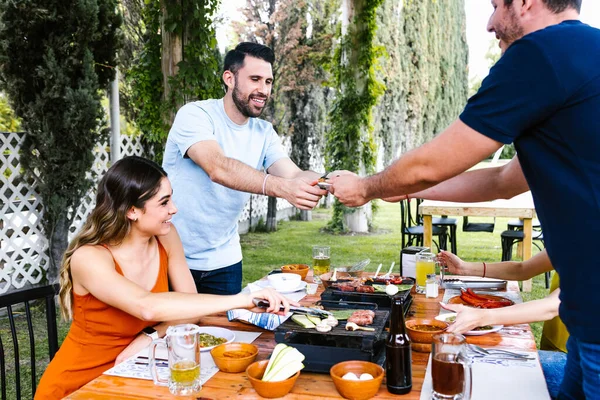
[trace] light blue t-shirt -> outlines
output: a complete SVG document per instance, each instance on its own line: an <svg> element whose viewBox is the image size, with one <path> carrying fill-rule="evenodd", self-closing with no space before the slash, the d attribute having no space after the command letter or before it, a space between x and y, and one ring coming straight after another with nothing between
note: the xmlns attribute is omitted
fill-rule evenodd
<svg viewBox="0 0 600 400"><path fill-rule="evenodd" d="M242 256L238 232L238 219L251 194L227 188L217 183L212 182L206 172L189 158L184 156L190 147L196 143L209 140L216 140L226 156L237 160L257 169L266 169L279 159L287 156L279 138L270 123L257 118L252 118L244 125L237 125L225 113L223 99L213 99L188 103L179 110L168 136L162 165L169 177L173 190L173 199L178 210L172 219L182 240L185 253L190 269L208 271L232 265L242 260Z"/></svg>

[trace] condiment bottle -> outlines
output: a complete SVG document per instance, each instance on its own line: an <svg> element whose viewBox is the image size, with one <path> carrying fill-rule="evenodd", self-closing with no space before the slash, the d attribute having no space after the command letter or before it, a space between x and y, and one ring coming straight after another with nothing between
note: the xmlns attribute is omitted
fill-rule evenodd
<svg viewBox="0 0 600 400"><path fill-rule="evenodd" d="M427 298L434 298L438 297L439 291L436 274L428 274L427 276L425 293Z"/></svg>
<svg viewBox="0 0 600 400"><path fill-rule="evenodd" d="M395 394L406 394L410 392L412 388L412 367L410 339L406 332L403 310L403 301L402 297L392 297L391 319L389 333L386 342L386 381L388 392Z"/></svg>

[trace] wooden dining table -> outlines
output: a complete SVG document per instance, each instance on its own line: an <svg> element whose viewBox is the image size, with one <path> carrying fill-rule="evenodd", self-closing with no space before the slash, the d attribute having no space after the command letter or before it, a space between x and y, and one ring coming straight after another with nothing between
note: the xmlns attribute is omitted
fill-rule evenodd
<svg viewBox="0 0 600 400"><path fill-rule="evenodd" d="M533 236L532 223L533 219L537 217L531 192L527 191L510 199L501 199L485 202L466 203L425 200L419 205L419 211L423 217L423 239L424 247L432 248L432 216L436 215L455 216L472 216L517 218L523 220L523 226L524 238L522 244L522 256L524 261L532 257L532 240ZM532 279L523 282L522 289L526 292L530 292L532 288Z"/></svg>
<svg viewBox="0 0 600 400"><path fill-rule="evenodd" d="M166 387L154 386L153 381L104 375L98 377L67 397L72 400L85 399L89 400L100 399L130 400L139 399L186 399L206 400L241 399L262 399L252 387L245 373L229 373L219 372L205 383L202 389L196 396L184 397L171 395ZM536 344L528 324L503 327L501 331L480 336L468 336L467 342L486 347L499 347L511 350L536 351ZM342 398L337 391L329 374L302 372L291 391L283 398L312 400L321 399L337 399ZM229 322L225 313L203 317L199 324L205 326L218 326L233 330L263 332L254 342L260 348L257 360L268 359L276 343L273 332L264 330L253 325L249 325L238 322ZM443 299L444 290L440 290L438 298L425 298L424 295L413 293L413 302L407 318L432 318L438 315L440 310L439 302ZM419 399L430 353L412 351L412 391L400 398L410 400ZM398 399L399 397L386 391L385 378L374 399ZM315 295L307 295L300 303L306 306L311 305L318 301L323 290L321 285ZM508 290L518 292L517 282L509 282ZM312 281L310 273L306 280Z"/></svg>

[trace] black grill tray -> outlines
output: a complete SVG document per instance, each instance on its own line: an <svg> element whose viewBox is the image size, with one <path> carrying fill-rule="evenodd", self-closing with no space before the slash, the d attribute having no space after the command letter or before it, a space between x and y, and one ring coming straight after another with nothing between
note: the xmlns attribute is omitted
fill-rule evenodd
<svg viewBox="0 0 600 400"><path fill-rule="evenodd" d="M390 296L384 293L374 293L352 292L345 292L329 286L321 295L321 300L336 301L341 301L365 303L376 303L379 309L391 309L391 300ZM396 293L395 297L400 296L404 297L404 312L406 316L412 302L412 297L409 290Z"/></svg>
<svg viewBox="0 0 600 400"><path fill-rule="evenodd" d="M351 360L360 360L383 363L384 343L387 334L385 327L389 318L389 310L378 310L376 303L336 302L321 301L320 303L326 310L345 309L369 309L374 310L375 316L373 324L369 326L374 328L375 332L361 331L345 331L346 321L342 321L328 333L321 333L312 328L304 328L289 319L279 326L275 331L275 339L277 343L283 343L296 348L306 357L304 361L306 371L328 373L330 368L336 363Z"/></svg>

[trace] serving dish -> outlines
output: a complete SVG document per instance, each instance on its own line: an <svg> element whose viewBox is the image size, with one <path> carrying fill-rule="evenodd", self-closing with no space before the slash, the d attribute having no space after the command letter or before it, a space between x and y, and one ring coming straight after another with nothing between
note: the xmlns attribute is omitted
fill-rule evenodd
<svg viewBox="0 0 600 400"><path fill-rule="evenodd" d="M494 325L488 325L489 329L482 329L480 328L463 333L463 335L478 336L496 332L502 329L504 325L496 324ZM436 320L446 322L450 324L453 322L456 317L457 313L444 313L446 314L441 314L435 317Z"/></svg>
<svg viewBox="0 0 600 400"><path fill-rule="evenodd" d="M448 326L448 322L440 321L435 319L413 318L415 319L410 319L405 322L405 326L408 334L412 342L411 345L413 350L421 352L431 352L431 344L433 341L433 336L444 332ZM433 327L433 329L427 331L418 329L419 326L425 326L423 325Z"/></svg>
<svg viewBox="0 0 600 400"><path fill-rule="evenodd" d="M283 294L292 293L302 290L306 289L307 283L304 281L299 281L297 286L288 290L280 290L276 288L273 287L269 282L265 280L262 280L255 283L262 288L272 288L278 292Z"/></svg>
<svg viewBox="0 0 600 400"><path fill-rule="evenodd" d="M249 365L246 371L247 376L252 386L261 397L270 398L277 398L282 397L289 393L301 372L299 371L288 379L281 381L270 382L262 380L264 374L270 360L263 360L261 361L257 361Z"/></svg>
<svg viewBox="0 0 600 400"><path fill-rule="evenodd" d="M384 375L384 371L382 367L374 363L365 361L357 361L353 360L338 363L331 367L330 371L330 375L338 392L346 399L355 400L366 400L371 398L379 391ZM343 376L350 371L358 376L364 373L369 373L374 379L362 380L352 380L344 379Z"/></svg>
<svg viewBox="0 0 600 400"><path fill-rule="evenodd" d="M229 329L218 327L204 326L200 326L198 330L200 334L205 333L214 336L218 338L222 338L226 339L226 343L232 343L235 339L235 334L231 331ZM202 352L207 352L218 346L218 345L213 346L201 347L200 350Z"/></svg>
<svg viewBox="0 0 600 400"><path fill-rule="evenodd" d="M514 305L514 301L511 300L504 297L495 295L478 293L477 292L478 296L494 301L503 301L507 303L506 306ZM450 304L461 304L470 307L472 307L477 308L472 305L471 305L466 302L459 296L455 296L451 298L450 298L447 303Z"/></svg>
<svg viewBox="0 0 600 400"><path fill-rule="evenodd" d="M245 371L248 366L253 362L254 362L258 354L258 347L255 345L247 343L230 342L215 347L209 352L220 371L228 373L237 373Z"/></svg>

